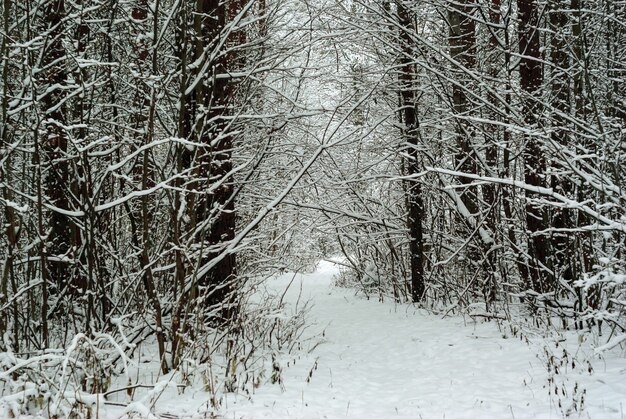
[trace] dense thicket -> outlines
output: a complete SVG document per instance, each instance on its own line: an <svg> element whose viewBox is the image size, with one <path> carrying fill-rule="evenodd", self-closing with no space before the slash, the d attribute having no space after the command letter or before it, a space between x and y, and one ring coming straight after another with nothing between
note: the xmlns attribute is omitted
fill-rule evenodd
<svg viewBox="0 0 626 419"><path fill-rule="evenodd" d="M301 84L308 78L306 55L312 44L310 32L299 28L316 20L300 2L127 0L121 1L7 0L2 3L2 85L0 181L3 232L0 247L0 344L6 391L20 395L18 406L28 408L31 395L23 389L70 386L56 373L66 358L48 355L32 363L20 363L34 354L57 354L67 347L75 389L102 394L143 342L155 343L162 373L188 367L189 362L206 363L215 356L223 357L226 380L232 385L257 348L268 343L283 345L290 333L271 334L282 321L268 317L273 306L245 303L257 280L283 266L289 258L281 257L295 243L288 230L300 218L296 211L273 212L304 175L303 160L316 158L305 134L296 142L286 134L296 120L303 124L320 112L302 102ZM53 415L74 411L62 391L50 391L58 398Z"/></svg>
<svg viewBox="0 0 626 419"><path fill-rule="evenodd" d="M349 1L181 0L3 0L1 5L0 218L3 228L0 246L0 343L7 380L23 369L18 360L38 353L54 367L54 350L85 340L82 357L95 356L104 376L117 374L138 343L155 341L163 374L189 361L204 363L224 353L227 388L236 388L236 370L261 345L286 342L273 331L278 321L265 306L248 302L260 279L277 271L309 269L318 259L341 252L346 269L338 283L356 286L368 296L416 302L439 311L467 310L474 316L503 318L527 309L536 319L561 317L566 327L596 326L615 343L624 337L626 222L626 2L621 0L353 0ZM102 393L105 385L87 374L76 382L85 392ZM15 394L38 379L34 368L28 379L13 381Z"/></svg>
<svg viewBox="0 0 626 419"><path fill-rule="evenodd" d="M624 1L578 1L395 1L381 2L356 1L333 8L335 29L351 35L347 40L365 49L363 53L342 58L346 88L361 90L374 85L368 107L371 117L353 123L375 132L350 151L358 156L362 149L375 150L376 156L350 167L351 190L333 211L355 222L333 224L350 268L345 279L360 284L364 292L410 299L448 310L467 306L474 315L498 316L502 308L521 303L530 309L575 320L607 319L610 337L624 333L623 312L624 204L624 72ZM584 325L572 320L571 327Z"/></svg>

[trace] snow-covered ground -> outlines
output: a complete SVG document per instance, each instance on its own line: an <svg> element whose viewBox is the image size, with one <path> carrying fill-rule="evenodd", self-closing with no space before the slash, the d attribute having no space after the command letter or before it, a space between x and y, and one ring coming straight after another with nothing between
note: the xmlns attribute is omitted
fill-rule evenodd
<svg viewBox="0 0 626 419"><path fill-rule="evenodd" d="M332 287L332 277L338 270L331 262L322 262L314 274L297 276L286 297L291 301L310 299L313 304L309 316L309 336L320 336L310 341L311 350L289 356L285 354L280 360L282 385L265 383L251 398L229 394L224 402L224 417L229 418L329 418L344 417L367 418L559 418L569 411L572 417L611 418L626 418L626 360L623 353L612 354L605 359L592 361L591 368L583 360L593 351L589 344L580 345L575 334L543 340L524 333L513 336L510 330L501 330L492 322L479 324L458 318L441 318L405 305L363 300L352 292ZM294 275L285 275L274 280L270 286L277 290L283 289ZM559 370L557 375L553 367L548 371L548 360L551 355ZM582 414L574 409L575 403L580 410L582 396Z"/></svg>
<svg viewBox="0 0 626 419"><path fill-rule="evenodd" d="M528 330L520 331L505 325L456 317L442 318L411 306L363 299L350 290L337 288L332 285L338 267L331 262L321 262L315 273L304 275L286 274L268 281L268 290L280 296L289 285L285 300L290 304L282 316L310 301L307 324L299 349L276 354L275 366L279 373L268 372L251 395L224 393L221 385L216 398L221 398L218 418L419 418L428 419L447 418L559 418L565 416L597 419L626 418L626 354L619 348L601 358L593 355L593 344L580 341L575 333L562 334L554 333L547 337ZM130 406L125 391L100 399L91 412L99 418L139 417L192 418L214 417L207 382L189 366L186 370L191 385L183 390L182 383L188 381L178 373L160 377L155 345L146 345L129 367L129 377L113 384L114 389L135 383L147 385L137 389ZM10 401L0 398L0 416L8 415L5 404ZM196 371L208 368L202 364Z"/></svg>

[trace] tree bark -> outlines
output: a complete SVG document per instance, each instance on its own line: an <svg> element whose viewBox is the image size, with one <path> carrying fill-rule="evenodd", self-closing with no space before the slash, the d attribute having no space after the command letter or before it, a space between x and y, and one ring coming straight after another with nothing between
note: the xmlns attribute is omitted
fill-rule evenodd
<svg viewBox="0 0 626 419"><path fill-rule="evenodd" d="M1 109L2 117L0 127L0 161L4 162L0 167L0 182L3 186L1 196L8 202L13 202L13 194L9 186L12 181L13 172L12 155L9 142L9 135L11 130L10 119L8 112L10 92L9 71L10 62L9 57L10 18L12 4L11 0L3 0L3 32L2 43L0 47L0 57L2 57L2 92ZM15 284L14 257L18 242L20 228L17 213L11 205L3 205L6 227L5 234L7 251L3 263L3 268L0 274L0 306L4 306L8 302L9 296L9 284ZM14 350L19 343L18 328L18 303L14 300L11 309L13 320L13 329L10 343ZM1 310L0 315L0 336L4 336L10 325L8 310ZM0 350L6 350L5 342L0 342Z"/></svg>
<svg viewBox="0 0 626 419"><path fill-rule="evenodd" d="M522 111L526 125L531 130L539 128L539 120L538 116L541 110L541 88L543 80L543 72L541 60L539 25L539 12L536 0L518 0L519 27L518 37L521 58L519 67L521 88L524 95L522 101ZM541 232L547 228L547 219L544 208L531 200L541 198L538 194L527 192L526 215L528 242L529 267L526 282L528 287L536 292L543 293L550 291L554 288L554 282L550 279L545 270L547 266L548 244L545 235ZM533 186L545 187L546 163L541 144L532 134L525 134L524 161L524 179L526 184Z"/></svg>
<svg viewBox="0 0 626 419"><path fill-rule="evenodd" d="M567 124L567 117L570 112L570 81L569 72L570 66L565 32L568 24L567 14L563 11L564 5L562 0L550 0L548 4L549 10L549 25L551 36L551 50L550 54L551 66L551 104L552 108L551 127L551 139L553 143L564 149L570 146ZM552 250L548 265L553 271L556 276L562 276L569 284L573 278L573 261L576 250L572 248L571 234L563 231L554 231L551 238ZM573 185L568 174L569 168L562 162L554 162L551 183L552 188L565 196L571 196L573 192ZM564 208L553 208L552 213L552 226L557 230L562 230L574 227L572 220L572 211Z"/></svg>
<svg viewBox="0 0 626 419"><path fill-rule="evenodd" d="M66 97L66 92L62 87L67 82L66 53L63 43L65 10L65 0L52 0L45 3L42 14L42 21L46 36L42 59L43 79L39 82L48 88L40 98L42 113L42 126L44 130L41 146L42 151L48 163L44 177L44 201L61 210L69 210L70 206L66 191L69 186L68 138L65 129L66 123L65 108L61 103ZM78 295L78 290L72 282L70 266L65 259L70 257L72 238L71 221L57 209L50 209L48 219L50 233L46 242L48 248L50 281L55 284L58 293L68 286L71 294Z"/></svg>
<svg viewBox="0 0 626 419"><path fill-rule="evenodd" d="M206 49L221 48L217 43L226 35L225 51L218 54L205 76L206 83L198 83L195 91L196 113L203 122L197 129L198 142L203 146L197 149L196 161L198 168L197 176L206 182L199 191L198 200L193 209L196 226L200 226L205 243L200 266L205 265L225 251L226 244L235 237L236 220L233 179L231 173L234 142L233 135L228 132L229 128L228 117L234 104L235 82L224 76L237 67L239 58L233 48L245 43L245 33L225 27L241 10L243 5L241 0L232 0L226 3L218 0L198 0L199 19L196 23L196 30L198 37L196 48L197 57L201 57ZM220 306L217 321L229 321L235 314L235 303L236 255L230 252L202 277L198 279L198 285L204 296L204 304L208 307Z"/></svg>
<svg viewBox="0 0 626 419"><path fill-rule="evenodd" d="M400 94L402 103L401 112L408 157L406 163L408 174L416 174L420 172L419 145L419 121L417 113L415 95L415 79L416 71L413 61L414 44L408 31L413 27L410 12L406 7L403 0L399 0L397 4L398 16L400 27L400 40L402 44L401 68L399 76L400 82ZM425 216L424 204L422 194L422 189L419 181L409 182L407 190L407 225L409 232L409 243L411 278L411 294L413 302L420 302L424 296L425 291L424 268L424 244L423 223Z"/></svg>
<svg viewBox="0 0 626 419"><path fill-rule="evenodd" d="M464 173L473 174L478 174L477 158L473 140L475 135L473 125L463 118L471 112L470 105L466 92L473 84L471 78L467 76L467 71L472 71L476 65L476 45L475 22L472 17L474 6L467 0L450 3L448 12L449 26L449 40L451 57L460 63L461 67L456 69L457 75L456 82L452 87L453 112L455 117L462 117L455 119L457 151L455 157L456 170ZM461 199L471 215L478 215L479 209L475 187L465 187L461 195ZM471 184L472 180L465 177L460 177L461 184Z"/></svg>

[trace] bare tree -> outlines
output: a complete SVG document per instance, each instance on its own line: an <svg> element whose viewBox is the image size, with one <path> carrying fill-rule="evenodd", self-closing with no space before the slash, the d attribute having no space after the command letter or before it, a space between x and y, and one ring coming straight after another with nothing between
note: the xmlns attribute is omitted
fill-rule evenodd
<svg viewBox="0 0 626 419"><path fill-rule="evenodd" d="M538 3L534 0L518 0L519 16L520 84L524 95L522 99L522 112L524 116L524 122L529 126L529 133L525 136L524 157L524 179L526 184L538 187L546 187L546 165L545 154L537 137L537 130L541 128L541 121L538 116L542 110L541 88L543 84L543 75L541 59L540 31L540 17ZM529 267L527 280L530 288L540 293L552 291L555 285L548 272L548 261L549 245L543 232L547 227L547 215L545 209L535 201L540 197L527 191L526 218L528 237Z"/></svg>
<svg viewBox="0 0 626 419"><path fill-rule="evenodd" d="M402 54L400 58L401 70L399 77L401 84L400 89L402 122L404 127L408 156L406 166L409 175L417 175L423 170L420 160L419 152L420 144L420 130L418 116L416 111L417 103L415 96L415 82L416 69L413 63L414 49L414 42L410 34L413 24L409 10L401 0L397 2L397 11ZM425 217L425 212L421 186L419 182L411 182L407 189L407 203L408 209L407 224L410 243L409 248L411 264L411 294L413 302L418 302L423 298L425 290L424 273L424 242L423 225Z"/></svg>

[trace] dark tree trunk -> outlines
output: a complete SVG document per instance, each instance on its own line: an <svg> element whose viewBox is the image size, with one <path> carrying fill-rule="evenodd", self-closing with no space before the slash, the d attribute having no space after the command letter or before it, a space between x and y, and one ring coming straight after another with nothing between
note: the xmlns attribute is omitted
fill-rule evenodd
<svg viewBox="0 0 626 419"><path fill-rule="evenodd" d="M490 49L486 64L488 74L493 80L497 80L502 68L500 55L495 52L500 50L500 46L497 37L498 31L496 28L501 25L500 6L500 0L491 0L489 7L489 20L491 25L488 31L491 31L488 44ZM497 174L498 162L498 146L500 130L496 125L489 125L485 127L486 134L485 138L486 154L486 162L490 171ZM483 195L486 204L490 207L495 206L497 198L496 185L492 183L483 186ZM489 217L487 218L490 230L496 231L497 217L498 210L492 210ZM495 121L498 119L498 112L489 110L489 118ZM489 97L489 103L493 104L497 103L497 99L490 92Z"/></svg>
<svg viewBox="0 0 626 419"><path fill-rule="evenodd" d="M2 29L4 34L0 48L0 56L2 60L2 91L0 133L0 159L4 163L0 165L0 179L2 198L9 202L13 201L13 192L8 186L12 184L13 170L12 158L9 145L11 128L8 114L10 93L9 70L9 45L11 18L11 0L3 0L3 22ZM0 272L0 306L5 306L9 299L9 284L13 285L13 293L17 292L14 285L16 282L14 268L14 262L15 252L17 248L20 225L17 213L11 205L4 205L5 226L0 231L4 232L7 251L3 261L3 268ZM14 298L10 311L6 309L0 311L0 336L10 336L9 342L14 350L19 347L18 324L18 301ZM6 335L9 325L9 311L13 317L13 327L12 334ZM0 351L7 350L5 342L0 342Z"/></svg>
<svg viewBox="0 0 626 419"><path fill-rule="evenodd" d="M587 49L583 31L582 0L571 0L571 9L573 12L574 20L572 26L573 48L573 87L572 91L574 98L573 102L575 115L577 120L587 122L588 108L586 104L585 79L585 73L587 69L585 53ZM590 231L586 233L579 233L574 247L577 249L579 257L581 258L580 265L582 272L592 272L594 258L593 243L593 235ZM584 212L579 212L576 222L577 226L584 226L591 222L590 218ZM590 189L581 184L577 187L578 199L579 203L583 201L586 193L593 193ZM596 146L593 141L583 140L583 145L589 152L594 153ZM610 47L606 50L610 51Z"/></svg>
<svg viewBox="0 0 626 419"><path fill-rule="evenodd" d="M42 126L44 130L41 145L41 149L48 163L43 174L44 192L48 203L61 210L70 210L66 191L69 186L69 163L67 153L68 141L64 126L66 125L65 108L60 103L66 96L65 90L60 88L67 83L66 53L63 43L64 30L65 4L64 0L52 0L45 3L42 12L43 27L46 32L45 47L42 57L42 66L43 70L41 84L50 87L40 98L42 113ZM69 285L71 294L76 294L76 289L71 283L71 272L69 264L64 259L70 257L72 238L71 223L67 216L52 208L49 213L48 222L50 232L47 243L49 262L48 266L50 279L57 288L57 293Z"/></svg>
<svg viewBox="0 0 626 419"><path fill-rule="evenodd" d="M491 0L489 7L489 29L490 33L488 46L490 50L486 59L487 73L492 80L499 80L505 61L501 59L501 48L498 35L505 32L507 28L503 30L496 29L502 26L500 9L501 5L501 0ZM492 232L494 239L499 240L499 226L501 222L501 201L499 197L500 186L493 183L489 183L483 186L482 191L487 213L485 216L488 229ZM485 137L485 159L487 167L485 171L488 176L499 174L498 145L502 139L502 129L494 123L489 123L484 127ZM483 294L488 305L494 302L497 296L497 261L499 256L498 245L486 250L484 269L487 273L483 287ZM487 111L488 119L495 122L500 120L499 113L492 108ZM497 104L498 100L493 93L488 93L489 104ZM506 90L508 95L508 87Z"/></svg>
<svg viewBox="0 0 626 419"><path fill-rule="evenodd" d="M154 312L154 317L157 328L156 334L162 373L166 374L169 370L165 354L165 346L166 336L163 323L161 306L154 274L150 263L151 237L151 223L153 216L153 202L148 194L144 194L141 198L140 205L137 214L141 220L140 263L143 271L142 276L143 283L149 303ZM136 92L134 122L138 130L146 132L142 140L142 146L148 146L153 139L156 98L154 91L147 88L144 80L140 78L138 88ZM158 34L158 28L159 0L154 3L154 15L152 36L153 42L153 57L151 69L148 62L149 52L148 45L142 40L135 45L139 73L144 77L156 74L156 56L157 52L155 47ZM146 147L140 155L133 169L135 177L140 183L141 190L147 190L155 184L153 167L150 162L150 148ZM148 0L138 0L132 11L132 17L142 30L138 31L138 35L148 30L147 20L148 16Z"/></svg>
<svg viewBox="0 0 626 419"><path fill-rule="evenodd" d="M462 67L455 70L457 74L455 79L459 84L453 84L452 90L453 110L454 115L458 117L455 122L457 150L455 157L455 166L458 171L470 174L478 174L476 150L473 143L474 135L474 127L465 118L471 110L466 91L472 88L473 82L466 72L474 70L476 63L476 47L475 22L472 17L474 6L467 0L450 3L448 14L450 54ZM463 203L472 215L478 215L479 209L475 187L466 187L463 191L461 197ZM463 184L472 184L472 179L461 176L459 181Z"/></svg>
<svg viewBox="0 0 626 419"><path fill-rule="evenodd" d="M195 93L196 113L200 112L199 105L205 114L198 118L204 122L197 128L198 142L204 146L197 150L196 161L198 168L197 177L207 182L202 185L197 185L199 194L194 208L196 225L201 228L201 235L205 242L201 258L201 266L210 263L224 252L227 245L235 236L235 225L236 221L233 178L231 172L233 167L232 158L234 139L229 130L227 117L233 104L235 93L235 81L216 75L225 75L234 70L238 64L238 58L231 48L245 42L244 33L232 31L225 35L226 23L238 14L242 6L240 0L232 0L225 3L218 0L198 0L200 17L196 25L199 41L196 47L197 57L201 56L207 48L217 48L216 44L222 36L227 36L226 49L215 59L205 77L206 83L198 83ZM228 253L197 281L204 296L204 304L210 307L220 306L218 321L227 321L235 315L235 304L236 254Z"/></svg>
<svg viewBox="0 0 626 419"><path fill-rule="evenodd" d="M568 22L567 16L563 10L565 6L562 0L551 0L549 4L549 24L551 35L551 95L552 113L551 124L551 137L553 144L565 148L569 146L570 139L568 133L567 121L570 110L569 56L567 50L566 33ZM555 275L560 275L569 283L573 278L573 260L576 250L572 248L571 234L563 230L574 227L572 220L572 211L564 208L554 208L552 212L552 225L556 231L552 233L552 251L548 266L553 270ZM555 174L551 180L551 187L559 193L571 197L573 190L573 185L570 179L569 168L562 161L560 166L557 162L553 170Z"/></svg>
<svg viewBox="0 0 626 419"><path fill-rule="evenodd" d="M172 344L171 351L172 366L177 369L185 326L183 318L185 307L188 297L184 290L187 270L182 249L181 234L185 231L179 214L179 210L185 198L181 193L183 182L181 178L177 176L175 183L174 204L170 211L171 237L174 253L175 272L174 277L174 296L176 303L172 318L171 335ZM191 130L191 116L193 112L190 96L186 93L189 79L188 58L190 28L188 14L190 3L183 2L180 9L178 27L176 31L176 49L180 70L179 103L179 110L177 131L179 137L190 140ZM185 168L189 167L191 154L187 148L182 145L177 144L175 156L176 173L181 174Z"/></svg>
<svg viewBox="0 0 626 419"><path fill-rule="evenodd" d="M408 175L420 173L420 163L418 150L419 144L419 122L416 108L415 91L415 77L416 71L413 62L413 41L409 35L412 25L411 17L402 0L397 2L398 10L398 18L400 26L400 39L402 43L401 71L399 75L400 83L400 94L402 101L401 113L408 156L406 166ZM411 294L413 302L420 302L425 292L424 267L424 245L423 224L425 213L421 184L417 180L409 183L407 190L407 204L408 208L407 225L409 232L409 243L411 278Z"/></svg>
<svg viewBox="0 0 626 419"><path fill-rule="evenodd" d="M457 2L450 2L448 11L450 56L457 62L453 70L455 74L452 90L452 112L455 119L456 152L454 163L457 171L477 176L479 170L475 126L465 118L475 116L480 110L470 101L468 93L479 89L469 73L477 70L477 53L475 13L476 5L471 0L462 0ZM488 304L495 300L496 292L493 242L485 239L484 235L480 234L478 240L469 243L467 256L472 264L471 276L480 275L482 286L481 290ZM465 176L459 176L460 185L469 185L464 187L460 198L468 213L461 211L458 220L473 229L477 228L487 230L490 222L493 229L495 222L493 216L498 212L490 207L484 208L480 203L479 190L478 186L469 186L474 180ZM496 148L489 143L492 139L487 138L487 170L496 165L497 155ZM490 206L495 204L495 187L491 185L486 188L485 200ZM487 137L497 135L495 131L487 128ZM471 230L466 227L461 230L462 234L466 234ZM469 218L475 218L476 224L469 222ZM487 223L482 222L483 217L487 219ZM485 210L490 212L486 215Z"/></svg>
<svg viewBox="0 0 626 419"><path fill-rule="evenodd" d="M88 151L84 149L75 164L76 176L71 176L70 183L71 194L77 201L76 207L84 209L85 213L81 223L71 223L71 243L74 255L74 268L72 274L73 288L80 291L87 300L84 322L84 330L90 330L92 319L97 319L96 304L94 300L96 281L94 269L96 264L95 235L96 215L91 198L91 171L89 165L90 159ZM81 126L73 133L80 143L84 142L87 138L90 109L88 92L84 92L72 102L70 110L73 120ZM89 43L90 31L84 11L85 5L84 0L79 0L74 4L81 18L73 38L76 46L75 53L80 59L86 59L87 49ZM89 82L88 68L78 66L72 69L74 79L83 86ZM105 295L103 282L105 278L98 277L101 304L103 308L108 306L108 300ZM106 320L108 311L106 308L101 320L103 325ZM73 148L71 154L77 153Z"/></svg>
<svg viewBox="0 0 626 419"><path fill-rule="evenodd" d="M541 110L541 89L543 78L541 59L539 24L539 12L536 0L518 0L519 27L520 71L520 84L524 95L522 105L522 110L526 124L530 130L538 128L539 120L538 116ZM531 201L540 197L537 193L527 192L526 217L528 240L528 248L529 262L527 284L529 288L541 293L550 291L554 288L554 284L543 268L547 266L548 245L545 235L541 232L546 229L547 223L545 211L543 207ZM525 183L532 186L545 187L546 162L540 142L532 135L526 135L524 151L524 177Z"/></svg>

